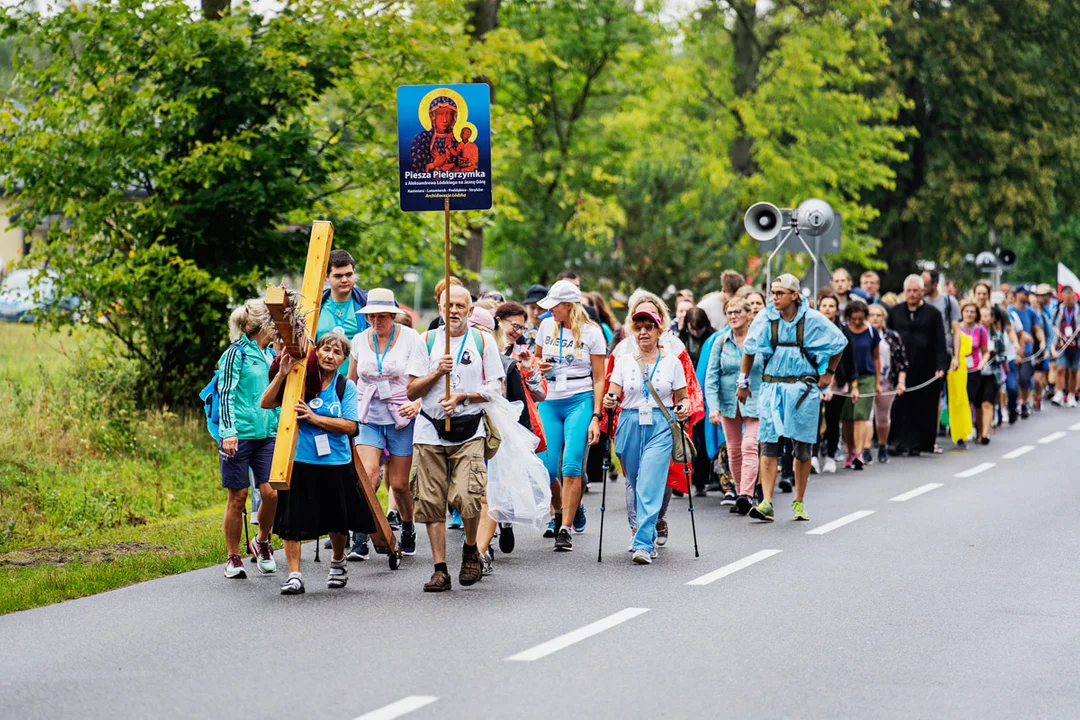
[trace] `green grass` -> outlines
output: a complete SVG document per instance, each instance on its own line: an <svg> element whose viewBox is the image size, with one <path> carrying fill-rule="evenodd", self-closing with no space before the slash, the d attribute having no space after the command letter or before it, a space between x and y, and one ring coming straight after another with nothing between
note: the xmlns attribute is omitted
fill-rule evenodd
<svg viewBox="0 0 1080 720"><path fill-rule="evenodd" d="M0 509L0 614L75 598L225 561L225 548L220 524L226 495L221 488L216 449L201 415L136 411L130 403L124 365L98 336L63 335L37 331L29 325L0 324ZM87 344L98 348L88 353Z"/></svg>

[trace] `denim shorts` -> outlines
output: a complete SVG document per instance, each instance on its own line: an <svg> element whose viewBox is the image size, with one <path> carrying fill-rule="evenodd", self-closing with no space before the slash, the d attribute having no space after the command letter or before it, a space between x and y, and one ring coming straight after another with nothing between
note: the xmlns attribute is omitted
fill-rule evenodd
<svg viewBox="0 0 1080 720"><path fill-rule="evenodd" d="M411 457L413 453L413 438L415 422L410 422L408 426L398 430L394 424L378 424L368 423L359 425L359 433L355 440L355 444L377 448L381 450L388 450L391 456L400 457Z"/></svg>
<svg viewBox="0 0 1080 720"><path fill-rule="evenodd" d="M275 436L259 440L239 440L237 449L233 457L229 458L219 449L219 461L223 488L232 489L246 489L250 487L249 468L251 469L256 487L269 481L275 446Z"/></svg>
<svg viewBox="0 0 1080 720"><path fill-rule="evenodd" d="M1064 352L1056 358L1056 365L1058 369L1073 371L1080 371L1080 352L1070 353Z"/></svg>

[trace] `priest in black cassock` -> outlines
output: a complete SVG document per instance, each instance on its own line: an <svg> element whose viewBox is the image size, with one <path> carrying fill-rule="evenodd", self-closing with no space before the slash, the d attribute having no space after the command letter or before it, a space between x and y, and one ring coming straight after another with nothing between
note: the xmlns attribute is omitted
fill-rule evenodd
<svg viewBox="0 0 1080 720"><path fill-rule="evenodd" d="M894 446L896 454L932 452L936 441L943 379L950 366L951 359L946 349L943 317L937 309L923 301L923 281L918 275L910 275L904 282L905 302L892 307L888 315L888 325L901 336L909 363L906 385L910 388L935 378L929 386L898 396L892 406L889 444Z"/></svg>

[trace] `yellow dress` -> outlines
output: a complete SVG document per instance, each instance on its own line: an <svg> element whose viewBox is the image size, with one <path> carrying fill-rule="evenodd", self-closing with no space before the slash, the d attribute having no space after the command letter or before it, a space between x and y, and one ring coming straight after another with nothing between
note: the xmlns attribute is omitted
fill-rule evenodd
<svg viewBox="0 0 1080 720"><path fill-rule="evenodd" d="M967 439L972 433L974 429L971 419L970 405L967 392L967 359L972 353L972 338L965 333L960 331L960 344L959 363L957 369L948 373L947 378L949 423L951 436L954 443Z"/></svg>

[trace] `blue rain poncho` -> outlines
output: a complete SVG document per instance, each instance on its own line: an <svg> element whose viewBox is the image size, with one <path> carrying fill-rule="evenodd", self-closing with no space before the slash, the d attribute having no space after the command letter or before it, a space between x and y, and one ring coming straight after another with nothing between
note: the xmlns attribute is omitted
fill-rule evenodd
<svg viewBox="0 0 1080 720"><path fill-rule="evenodd" d="M761 357L765 365L764 375L776 377L818 376L826 371L831 357L842 352L848 342L841 330L824 316L801 303L792 322L784 321L775 306L770 305L755 318L744 342L744 353ZM817 441L820 405L820 392L815 383L793 382L762 382L758 402L760 424L758 438L760 442L776 443L781 436L803 443L813 443ZM796 346L798 321L804 317L803 350ZM772 322L779 319L778 346L774 352L772 346ZM803 351L814 360L814 366L807 360Z"/></svg>

